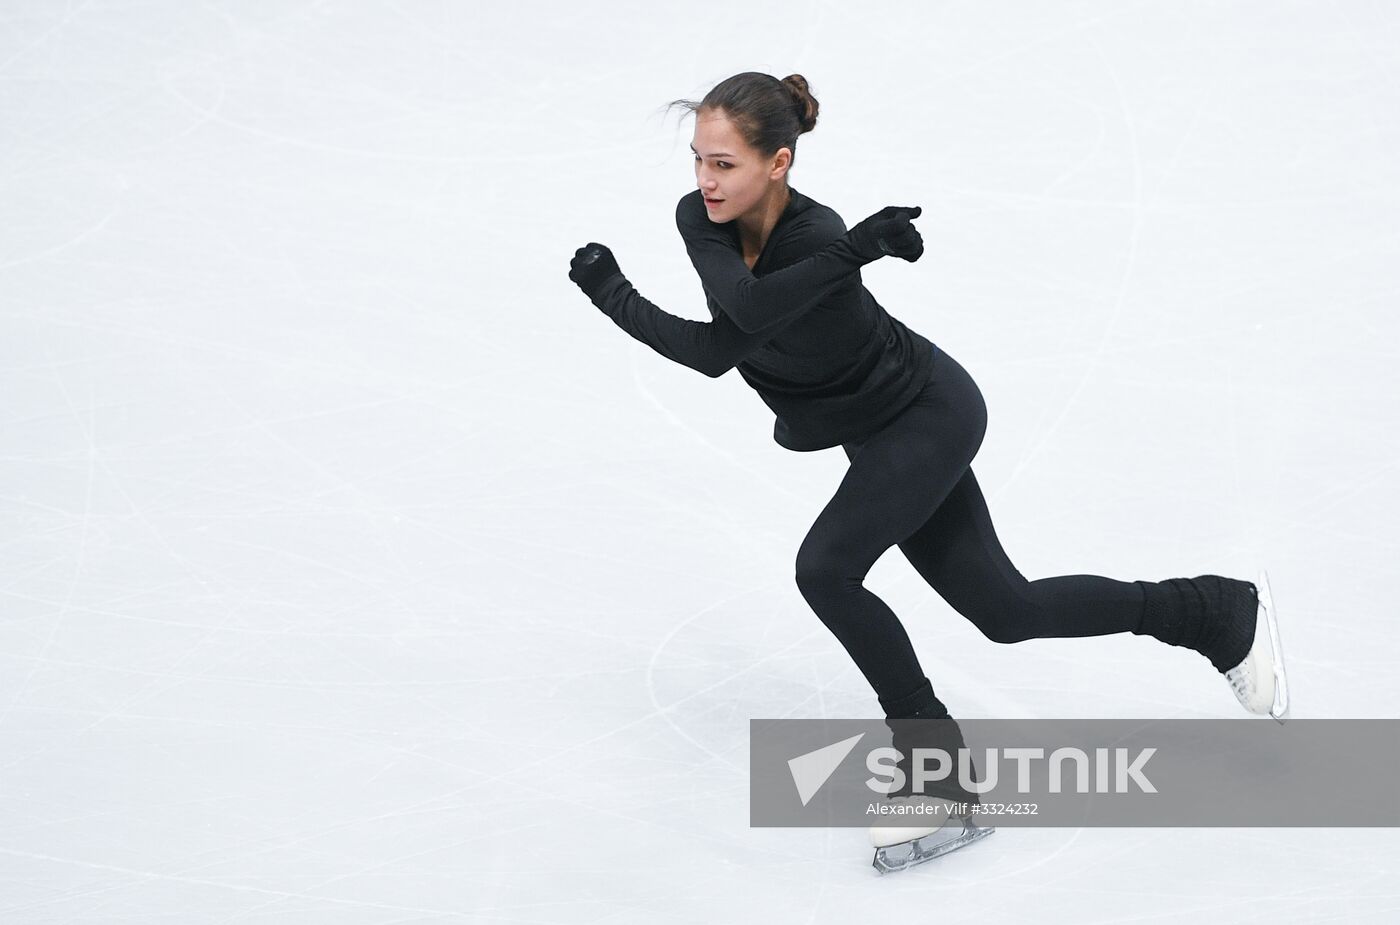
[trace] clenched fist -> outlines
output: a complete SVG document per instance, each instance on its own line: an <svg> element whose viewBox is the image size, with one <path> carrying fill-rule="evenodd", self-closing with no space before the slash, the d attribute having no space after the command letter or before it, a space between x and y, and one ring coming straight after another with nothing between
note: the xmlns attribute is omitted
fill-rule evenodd
<svg viewBox="0 0 1400 925"><path fill-rule="evenodd" d="M590 242L576 251L568 276L591 299L607 280L622 273L610 249L601 243Z"/></svg>

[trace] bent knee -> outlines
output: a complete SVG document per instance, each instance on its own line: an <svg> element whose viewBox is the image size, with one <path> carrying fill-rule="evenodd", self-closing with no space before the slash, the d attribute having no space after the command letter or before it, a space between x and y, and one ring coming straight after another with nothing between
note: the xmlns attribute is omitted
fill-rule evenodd
<svg viewBox="0 0 1400 925"><path fill-rule="evenodd" d="M839 591L843 585L836 568L806 564L799 564L795 572L795 583L804 596L821 595Z"/></svg>
<svg viewBox="0 0 1400 925"><path fill-rule="evenodd" d="M858 588L861 581L847 577L850 570L841 558L829 552L803 548L798 555L795 565L795 582L805 596L837 593L849 590L853 584Z"/></svg>

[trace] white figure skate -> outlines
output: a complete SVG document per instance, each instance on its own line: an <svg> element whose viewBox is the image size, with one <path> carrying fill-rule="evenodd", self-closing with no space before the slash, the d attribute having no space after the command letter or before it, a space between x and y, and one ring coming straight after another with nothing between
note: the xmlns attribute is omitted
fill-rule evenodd
<svg viewBox="0 0 1400 925"><path fill-rule="evenodd" d="M928 820L928 825L872 826L869 831L871 842L875 849L873 865L881 874L900 871L959 849L994 832L994 827L976 825L971 818L948 812L954 802L936 797L914 796L891 797L889 803L895 806L922 803L935 807L935 812L922 815L909 815L909 819Z"/></svg>
<svg viewBox="0 0 1400 925"><path fill-rule="evenodd" d="M1258 595L1257 624L1253 643L1249 652L1241 663L1226 673L1226 677L1240 703L1251 713L1260 714L1268 713L1280 723L1284 723L1290 710L1284 662L1275 609L1266 572L1261 569L1256 584Z"/></svg>

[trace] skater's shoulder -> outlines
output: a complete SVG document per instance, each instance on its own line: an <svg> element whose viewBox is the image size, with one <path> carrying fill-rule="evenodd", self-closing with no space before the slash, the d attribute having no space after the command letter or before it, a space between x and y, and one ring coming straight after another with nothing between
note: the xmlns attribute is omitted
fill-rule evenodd
<svg viewBox="0 0 1400 925"><path fill-rule="evenodd" d="M689 191L679 198L676 205L676 214L678 219L683 216L688 217L694 214L697 208L703 209L703 197L701 191L697 188Z"/></svg>
<svg viewBox="0 0 1400 925"><path fill-rule="evenodd" d="M847 228L842 218L835 209L793 189L793 207L790 220L786 225L785 231L794 238L824 244L845 233Z"/></svg>

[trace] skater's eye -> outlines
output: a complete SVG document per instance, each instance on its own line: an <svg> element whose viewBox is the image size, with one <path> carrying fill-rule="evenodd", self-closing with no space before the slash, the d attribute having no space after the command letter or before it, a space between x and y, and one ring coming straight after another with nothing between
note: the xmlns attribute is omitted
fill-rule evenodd
<svg viewBox="0 0 1400 925"><path fill-rule="evenodd" d="M727 169L732 167L733 165L727 162L719 161L718 165ZM701 159L699 154L695 155L695 159L698 163Z"/></svg>

